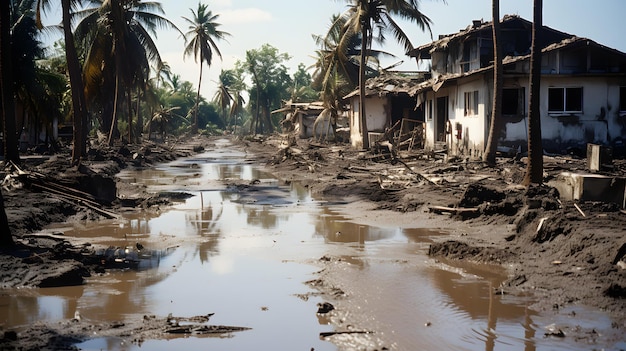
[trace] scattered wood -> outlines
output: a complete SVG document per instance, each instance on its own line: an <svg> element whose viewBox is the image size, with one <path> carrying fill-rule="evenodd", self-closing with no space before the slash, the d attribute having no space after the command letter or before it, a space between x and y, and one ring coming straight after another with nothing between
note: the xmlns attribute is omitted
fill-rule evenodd
<svg viewBox="0 0 626 351"><path fill-rule="evenodd" d="M579 204L574 203L575 208L576 208L583 217L586 217L585 213L582 210L578 205Z"/></svg>
<svg viewBox="0 0 626 351"><path fill-rule="evenodd" d="M60 184L55 180L48 177L40 173L22 170L16 163L11 162L12 167L16 170L18 178L23 182L48 194L67 202L92 209L99 214L110 219L118 218L118 215L112 212L106 210L96 201L94 196L88 193Z"/></svg>
<svg viewBox="0 0 626 351"><path fill-rule="evenodd" d="M441 206L430 206L429 208L430 212L433 212L438 214L449 213L455 214L470 213L476 213L480 210L479 209L475 207L471 208L457 208Z"/></svg>
<svg viewBox="0 0 626 351"><path fill-rule="evenodd" d="M397 161L404 165L406 169L407 169L412 173L416 175L418 179L420 179L424 180L429 183L433 185L438 185L432 181L422 174L418 172L417 172L407 165L405 162L398 158L396 158L396 162Z"/></svg>

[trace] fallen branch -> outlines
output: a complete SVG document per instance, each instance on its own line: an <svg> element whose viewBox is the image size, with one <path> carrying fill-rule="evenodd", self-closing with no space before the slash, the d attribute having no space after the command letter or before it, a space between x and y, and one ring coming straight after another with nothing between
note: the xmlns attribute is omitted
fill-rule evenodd
<svg viewBox="0 0 626 351"><path fill-rule="evenodd" d="M374 332L368 331L334 331L332 332L320 332L320 337L327 337L336 335L349 334L370 334Z"/></svg>

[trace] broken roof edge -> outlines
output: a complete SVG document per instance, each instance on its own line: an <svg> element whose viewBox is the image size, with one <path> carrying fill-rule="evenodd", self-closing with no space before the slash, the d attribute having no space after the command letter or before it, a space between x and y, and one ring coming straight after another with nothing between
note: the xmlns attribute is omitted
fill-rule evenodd
<svg viewBox="0 0 626 351"><path fill-rule="evenodd" d="M287 112L292 112L296 110L306 111L311 110L319 111L324 109L323 103L322 101L306 102L299 102L283 101L283 106L279 109L271 111L270 114L282 113Z"/></svg>
<svg viewBox="0 0 626 351"><path fill-rule="evenodd" d="M491 30L493 20L485 22L476 20L472 24L456 33L443 35L439 35L439 39L417 47L408 52L408 56L416 58L419 60L426 59L430 59L431 54L438 48L443 48L447 46L449 42L459 40L480 31ZM532 22L525 19L518 15L505 14L500 21L502 25L512 21L519 21L529 26L532 26ZM544 25L542 30L554 32L566 37L571 37L575 35L561 31Z"/></svg>
<svg viewBox="0 0 626 351"><path fill-rule="evenodd" d="M430 71L387 71L380 75L366 80L365 96L386 96L391 94L394 95L406 93L416 84L427 80L431 73ZM358 87L344 97L342 99L348 99L355 96L361 95Z"/></svg>
<svg viewBox="0 0 626 351"><path fill-rule="evenodd" d="M447 83L459 79L469 77L476 74L481 74L493 70L493 64L488 66L467 72L453 73L438 76L432 78L417 85L407 93L411 96L414 96L430 89L437 91ZM542 48L542 54L565 48L584 45L589 46L594 46L601 49L606 50L621 56L626 60L626 54L618 50L605 46L587 38L574 36L572 36L557 43L554 43ZM508 65L522 61L530 60L531 54L527 54L520 56L508 56L503 59L503 65Z"/></svg>

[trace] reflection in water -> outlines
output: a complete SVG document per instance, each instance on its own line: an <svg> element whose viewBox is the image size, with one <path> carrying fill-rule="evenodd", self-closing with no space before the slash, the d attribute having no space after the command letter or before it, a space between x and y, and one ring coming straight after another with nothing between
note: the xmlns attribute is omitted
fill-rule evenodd
<svg viewBox="0 0 626 351"><path fill-rule="evenodd" d="M380 331L375 337L385 341L381 345L400 350L439 349L486 350L585 349L574 343L541 338L540 325L547 325L545 318L526 307L528 302L520 298L493 294L505 277L504 272L491 266L434 262L425 255L433 238L446 233L433 230L371 227L354 222L330 206L312 199L306 188L297 185L279 186L276 180L244 162L246 155L220 144L213 152L141 172L125 172L121 176L148 185L151 191L180 191L193 195L164 212L128 213L122 219L53 227L48 230L114 247L134 246L136 242L156 242L157 247L145 249L163 253L143 270L121 270L90 278L87 285L78 287L18 290L0 290L0 326L10 328L44 320L71 319L78 310L87 322L120 321L148 314L190 316L214 313L211 324L248 326L253 329L227 338L189 338L147 341L140 347L122 339L110 338L96 339L80 345L85 349L135 350L218 349L335 350L336 346L319 338L319 333L332 330L329 316L316 315L317 304L323 300L304 282L316 278L319 267L301 263L315 261L324 256L334 257L342 268L336 285L350 298L338 301L353 313L347 318L353 325ZM355 334L344 345L355 345L355 349L366 348Z"/></svg>

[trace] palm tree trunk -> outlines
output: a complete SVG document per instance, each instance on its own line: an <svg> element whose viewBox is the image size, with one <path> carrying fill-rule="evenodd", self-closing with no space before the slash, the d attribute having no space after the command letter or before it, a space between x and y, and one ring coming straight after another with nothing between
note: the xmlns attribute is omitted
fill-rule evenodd
<svg viewBox="0 0 626 351"><path fill-rule="evenodd" d="M15 244L9 225L4 205L4 200L0 189L0 248L13 247Z"/></svg>
<svg viewBox="0 0 626 351"><path fill-rule="evenodd" d="M528 162L525 176L523 180L522 184L526 185L535 184L542 184L543 180L543 154L541 129L540 102L541 58L541 45L539 41L541 37L542 25L542 0L533 0L533 14L532 37L530 67L530 86L528 126Z"/></svg>
<svg viewBox="0 0 626 351"><path fill-rule="evenodd" d="M132 109L132 105L131 90L130 87L127 91L127 97L128 117L128 143L131 144L133 143L133 138Z"/></svg>
<svg viewBox="0 0 626 351"><path fill-rule="evenodd" d="M87 118L87 113L81 71L73 36L71 29L70 10L70 0L62 0L62 18L64 34L66 54L72 99L73 117L73 139L72 164L78 164L81 158L86 155L86 130L85 126Z"/></svg>
<svg viewBox="0 0 626 351"><path fill-rule="evenodd" d="M143 133L143 119L141 114L140 113L140 106L141 88L138 87L137 90L136 112L137 120L137 126L138 128L136 138L137 142L140 143L142 142L141 138Z"/></svg>
<svg viewBox="0 0 626 351"><path fill-rule="evenodd" d="M13 102L13 91L10 48L10 28L9 15L10 5L9 1L2 1L0 5L0 89L1 93L0 100L0 104L4 125L4 148L5 162L11 160L19 163L19 153L17 147L17 138L15 128L15 110ZM0 248L10 247L15 244L9 226L8 220L4 206L4 200L0 189ZM13 135L12 139L8 137ZM11 150L8 149L13 145ZM13 128L11 131L11 124ZM10 142L6 139L12 140Z"/></svg>
<svg viewBox="0 0 626 351"><path fill-rule="evenodd" d="M113 135L115 129L117 124L117 118L118 100L119 92L120 78L119 73L120 72L116 72L116 76L114 96L113 110L113 114L112 118L111 125L109 132L107 144L110 146L112 145ZM117 71L117 67L116 70Z"/></svg>
<svg viewBox="0 0 626 351"><path fill-rule="evenodd" d="M499 41L501 30L499 16L499 0L492 0L493 46L494 44L494 65L493 69L494 75L493 95L492 108L489 133L485 152L483 156L483 161L492 166L496 164L496 156L497 148L501 126L502 96L503 75L502 56L502 49Z"/></svg>
<svg viewBox="0 0 626 351"><path fill-rule="evenodd" d="M361 49L360 57L359 74L359 114L361 125L362 141L364 150L369 148L369 140L367 124L367 119L365 105L366 98L365 85L365 74L367 42L368 42L367 37L369 35L368 26L364 23L362 26Z"/></svg>
<svg viewBox="0 0 626 351"><path fill-rule="evenodd" d="M11 25L9 16L10 10L10 1L2 1L0 7L0 89L2 94L0 104L2 108L4 139L4 159L5 163L10 161L20 164L16 126L16 121L14 99L13 76L11 51L10 30Z"/></svg>
<svg viewBox="0 0 626 351"><path fill-rule="evenodd" d="M199 129L198 120L199 103L200 97L200 92L202 79L203 67L202 62L202 58L200 61L200 73L198 87L196 100L196 104L194 114L194 123L192 131L193 135L197 133Z"/></svg>
<svg viewBox="0 0 626 351"><path fill-rule="evenodd" d="M263 107L264 109L263 113L264 117L265 125L264 132L268 133L270 134L274 132L274 127L271 118L271 110L270 103L269 99L266 99Z"/></svg>

